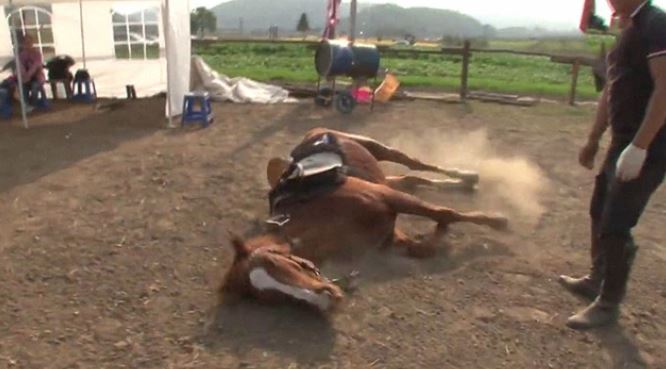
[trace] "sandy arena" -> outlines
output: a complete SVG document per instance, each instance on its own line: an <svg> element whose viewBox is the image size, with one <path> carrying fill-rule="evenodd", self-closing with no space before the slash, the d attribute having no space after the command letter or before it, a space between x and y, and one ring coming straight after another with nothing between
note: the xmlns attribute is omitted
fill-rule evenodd
<svg viewBox="0 0 666 369"><path fill-rule="evenodd" d="M108 111L97 111L91 106L57 104L53 112L35 114L30 131L22 129L18 120L0 123L0 368L158 368L336 368L512 368L594 368L601 369L666 368L666 245L666 192L659 189L636 231L639 251L619 327L580 333L564 327L565 319L586 304L563 290L556 282L557 274L585 272L588 266L588 231L587 206L594 174L577 166L577 153L593 117L593 107L571 108L551 103L528 108L472 103L466 107L429 102L393 102L371 112L360 106L350 117L316 107L309 101L274 106L215 104L216 123L207 129L163 129L164 100L156 98L124 102ZM402 258L397 250L377 258L362 271L361 287L329 321L298 308L239 303L217 309L216 288L231 259L225 229L244 234L262 222L267 213L265 166L270 156L285 155L309 128L322 126L368 135L430 162L479 170L482 184L476 194L420 192L422 199L463 210L501 211L511 218L511 231L502 233L471 225L454 225L447 239L452 252L425 261ZM430 232L431 222L406 216L400 221L409 234ZM385 165L390 173L404 173L403 167Z"/></svg>

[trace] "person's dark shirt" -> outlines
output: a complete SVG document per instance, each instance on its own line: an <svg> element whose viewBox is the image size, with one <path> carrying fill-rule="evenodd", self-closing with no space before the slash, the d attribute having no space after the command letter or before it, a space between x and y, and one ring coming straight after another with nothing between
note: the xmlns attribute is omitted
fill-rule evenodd
<svg viewBox="0 0 666 369"><path fill-rule="evenodd" d="M650 98L654 89L654 85L649 66L649 60L658 57L666 57L666 13L647 2L632 15L632 22L621 34L615 47L609 54L608 59L609 116L614 138L628 142L632 140L642 124ZM650 148L651 153L666 157L666 125L656 136Z"/></svg>

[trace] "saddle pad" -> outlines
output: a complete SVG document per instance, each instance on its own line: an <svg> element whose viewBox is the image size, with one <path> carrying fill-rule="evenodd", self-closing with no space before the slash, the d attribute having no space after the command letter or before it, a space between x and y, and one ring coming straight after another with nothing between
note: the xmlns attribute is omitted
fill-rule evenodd
<svg viewBox="0 0 666 369"><path fill-rule="evenodd" d="M346 179L345 157L335 136L328 134L323 134L311 138L297 146L291 153L292 162L282 176L279 182L269 194L269 207L271 215L279 214L279 209L289 204L306 202L333 191L343 184Z"/></svg>
<svg viewBox="0 0 666 369"><path fill-rule="evenodd" d="M343 167L344 165L342 158L339 154L332 152L320 152L304 158L293 164L295 167L291 174L286 178L290 179L315 175L337 168Z"/></svg>

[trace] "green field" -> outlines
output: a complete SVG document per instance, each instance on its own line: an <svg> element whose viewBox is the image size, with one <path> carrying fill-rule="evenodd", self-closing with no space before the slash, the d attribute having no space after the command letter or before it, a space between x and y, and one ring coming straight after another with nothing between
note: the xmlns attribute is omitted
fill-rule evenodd
<svg viewBox="0 0 666 369"><path fill-rule="evenodd" d="M315 83L317 78L314 66L314 51L303 45L255 43L218 43L207 47L195 47L194 52L202 56L209 65L219 72L231 77L242 76L261 81L277 81L303 83ZM472 90L512 93L551 97L564 97L569 93L571 77L571 65L553 63L546 57L521 56L506 54L474 53L470 66L469 85ZM382 66L396 72L403 86L436 88L449 91L458 89L460 84L461 57L455 56L424 54L415 56L407 53L403 55L382 56ZM493 48L546 52L556 54L593 56L599 52L601 42L610 43L598 37L576 40L490 41L487 46ZM578 95L579 99L592 99L597 96L590 68L583 67L579 76Z"/></svg>

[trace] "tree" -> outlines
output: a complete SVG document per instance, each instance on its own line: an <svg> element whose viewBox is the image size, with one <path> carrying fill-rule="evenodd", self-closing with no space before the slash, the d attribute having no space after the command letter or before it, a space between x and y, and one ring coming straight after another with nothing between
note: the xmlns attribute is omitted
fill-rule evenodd
<svg viewBox="0 0 666 369"><path fill-rule="evenodd" d="M310 31L309 21L308 20L307 15L306 13L302 13L297 26L297 31L302 32L303 36L304 40L306 37L306 33Z"/></svg>
<svg viewBox="0 0 666 369"><path fill-rule="evenodd" d="M199 34L203 38L205 31L212 32L216 32L217 23L217 19L214 13L204 7L197 7L191 14L190 18L191 30L192 34Z"/></svg>

